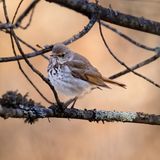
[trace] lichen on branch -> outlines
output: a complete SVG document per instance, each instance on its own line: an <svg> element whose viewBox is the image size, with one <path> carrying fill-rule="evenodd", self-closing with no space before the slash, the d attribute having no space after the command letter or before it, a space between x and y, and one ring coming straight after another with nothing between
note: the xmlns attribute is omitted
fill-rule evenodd
<svg viewBox="0 0 160 160"><path fill-rule="evenodd" d="M27 122L31 124L41 118L61 118L72 119L87 120L91 122L112 122L116 121L119 122L140 123L154 125L160 125L160 115L148 114L143 113L139 112L131 112L111 111L99 110L93 109L89 110L85 109L84 110L75 108L62 108L62 107L55 104L52 105L47 108L43 106L39 103L35 103L33 100L29 99L27 94L25 95L24 96L17 92L10 91L6 93L0 98L0 117L5 118L3 119L12 118L21 118L25 119L25 122Z"/></svg>

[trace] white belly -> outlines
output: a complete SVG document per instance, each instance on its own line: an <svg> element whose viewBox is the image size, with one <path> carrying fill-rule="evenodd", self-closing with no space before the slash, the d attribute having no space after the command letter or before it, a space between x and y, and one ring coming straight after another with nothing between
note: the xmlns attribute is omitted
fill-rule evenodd
<svg viewBox="0 0 160 160"><path fill-rule="evenodd" d="M56 91L60 92L65 95L68 96L81 96L91 91L94 86L91 85L87 82L83 80L76 78L72 76L70 71L68 67L66 66L61 69L62 68L58 67L57 70L53 70L53 71L48 73L48 77L52 85L55 87Z"/></svg>

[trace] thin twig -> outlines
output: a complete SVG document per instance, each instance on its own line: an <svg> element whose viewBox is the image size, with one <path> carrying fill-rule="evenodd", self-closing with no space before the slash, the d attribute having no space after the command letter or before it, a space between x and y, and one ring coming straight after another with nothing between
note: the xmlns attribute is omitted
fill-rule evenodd
<svg viewBox="0 0 160 160"><path fill-rule="evenodd" d="M31 58L42 55L46 53L51 51L53 47L53 45L50 45L50 46L41 50L34 52L26 54L25 55L26 58ZM10 57L0 57L0 63L10 62L20 60L24 60L23 56L19 55L18 56L14 57L16 56Z"/></svg>
<svg viewBox="0 0 160 160"><path fill-rule="evenodd" d="M76 34L70 38L64 41L63 43L66 45L67 45L75 41L83 36L92 28L96 21L96 18L95 13L91 18L91 19L88 24L84 27L82 31L81 31L77 34ZM46 53L52 50L53 45L49 45L45 48L38 51L36 49L35 52L26 54L25 55L26 58L30 58L45 54ZM10 62L18 60L23 60L23 56L18 56L14 57L0 57L0 63L6 62ZM28 44L18 37L17 37L22 43L26 45L32 49L34 48L28 45ZM48 59L47 57L44 58Z"/></svg>
<svg viewBox="0 0 160 160"><path fill-rule="evenodd" d="M33 50L33 51L37 51L37 49L36 49L32 46L30 45L19 37L17 35L18 40L29 48ZM24 0L21 0L15 12L14 16L12 20L12 24L13 24L17 14L19 10L21 5ZM30 18L28 24L27 23L26 27L22 28L25 29L30 25L32 18L34 9L35 9L35 5L33 9L33 10L32 10ZM44 55L40 55L43 57L48 60L48 57Z"/></svg>
<svg viewBox="0 0 160 160"><path fill-rule="evenodd" d="M17 61L18 65L20 70L25 77L35 89L41 96L41 97L49 103L51 104L53 103L49 101L39 90L30 79L24 71L18 59ZM11 29L12 30L8 33L10 33L10 37L12 46L13 52L15 56L17 55L16 52L13 39L12 37L12 33L13 33L15 32ZM7 10L6 5L4 0L4 6L3 4L4 8L5 17L7 22L10 23L10 21L8 15L8 14Z"/></svg>
<svg viewBox="0 0 160 160"><path fill-rule="evenodd" d="M25 56L24 52L23 51L16 35L14 31L12 30L11 32L13 36L16 43L18 49L20 53L23 57L25 61L32 70L34 72L38 75L39 75L39 78L40 76L42 80L48 84L48 85L51 89L54 95L56 101L58 105L61 105L61 103L59 99L58 95L54 87L55 86L52 86L49 80L45 77L44 77L42 73L40 72L35 68L34 67Z"/></svg>
<svg viewBox="0 0 160 160"><path fill-rule="evenodd" d="M39 78L40 76L42 80L48 84L52 91L54 95L56 101L58 105L61 105L61 103L59 99L58 95L54 87L55 86L52 86L49 80L43 76L44 75L35 68L34 67L25 56L24 52L23 51L16 35L14 31L12 29L11 31L12 36L13 35L15 42L20 53L23 57L25 61L32 70L34 72L38 75L39 75Z"/></svg>
<svg viewBox="0 0 160 160"><path fill-rule="evenodd" d="M134 40L128 36L123 33L119 31L115 28L111 26L104 22L101 22L102 25L111 30L117 34L125 39L131 43L137 46L138 47L142 48L143 49L151 51L155 51L156 48L152 48L138 42Z"/></svg>
<svg viewBox="0 0 160 160"><path fill-rule="evenodd" d="M23 44L34 51L36 52L34 53L35 52L26 54L24 55L28 58L36 57L37 56L41 56L47 60L49 60L49 58L45 55L44 54L48 52L52 49L53 45L49 45L51 46L47 48L43 48L41 47L42 50L38 51L35 47L32 46L28 43L18 36L17 35L18 40ZM23 57L20 55L16 55L18 56L10 57L0 57L0 63L7 62L15 61L19 60L23 60ZM4 30L2 31L8 34L10 34L10 31L4 31ZM12 29L12 27L9 28Z"/></svg>
<svg viewBox="0 0 160 160"><path fill-rule="evenodd" d="M5 0L1 1L3 2L3 6L4 14L6 21L6 22L10 24L9 19L9 18L6 7L6 1Z"/></svg>
<svg viewBox="0 0 160 160"><path fill-rule="evenodd" d="M40 0L33 0L31 4L26 8L24 12L20 15L15 24L15 26L19 27L22 21L29 13L36 5Z"/></svg>
<svg viewBox="0 0 160 160"><path fill-rule="evenodd" d="M89 32L96 22L97 20L97 15L95 14L93 14L89 22L79 33L74 35L70 38L66 40L63 42L61 43L65 43L63 44L67 45L74 42L75 41L79 39L87 33Z"/></svg>
<svg viewBox="0 0 160 160"><path fill-rule="evenodd" d="M19 10L21 5L22 4L24 0L21 0L18 5L18 7L17 7L14 15L12 20L12 24L13 24Z"/></svg>
<svg viewBox="0 0 160 160"><path fill-rule="evenodd" d="M151 63L152 62L153 62L160 57L160 54L157 53L157 54L141 62L137 64L132 66L132 67L129 68L133 71L146 65ZM124 75L132 71L129 71L131 70L126 69L122 71L117 73L110 76L109 79L114 79Z"/></svg>
<svg viewBox="0 0 160 160"><path fill-rule="evenodd" d="M31 12L28 23L24 26L21 26L20 24L20 28L24 29L24 30L28 28L30 25L32 21L33 15L35 10L35 6L34 6L31 11Z"/></svg>
<svg viewBox="0 0 160 160"><path fill-rule="evenodd" d="M18 36L17 35L18 40L23 44L34 51L37 52L37 49L32 46L28 43L25 41L21 39L23 38L21 38Z"/></svg>
<svg viewBox="0 0 160 160"><path fill-rule="evenodd" d="M38 50L25 41L23 40L18 36L17 35L18 40L23 44L34 51L37 52ZM47 60L48 60L50 59L46 56L42 54L41 56Z"/></svg>
<svg viewBox="0 0 160 160"><path fill-rule="evenodd" d="M25 77L33 87L45 101L51 104L53 103L47 99L36 86L31 80L25 72L22 67L20 62L18 61L20 60L17 60L18 66L20 70ZM10 34L12 49L15 56L17 55L15 48L14 42L11 34Z"/></svg>
<svg viewBox="0 0 160 160"><path fill-rule="evenodd" d="M128 70L133 73L139 77L143 78L144 79L157 87L160 88L160 85L156 83L148 78L142 75L141 74L134 71L126 65L126 64L116 57L116 55L112 52L107 43L105 39L103 34L101 24L99 20L99 29L101 37L105 45L109 52L115 60L123 66Z"/></svg>

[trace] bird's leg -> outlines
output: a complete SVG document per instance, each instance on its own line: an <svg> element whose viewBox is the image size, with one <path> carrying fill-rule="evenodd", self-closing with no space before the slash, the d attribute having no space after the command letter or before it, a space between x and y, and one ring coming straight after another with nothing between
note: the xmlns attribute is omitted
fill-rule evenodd
<svg viewBox="0 0 160 160"><path fill-rule="evenodd" d="M72 105L71 108L74 108L74 106L78 98L79 97L75 97Z"/></svg>
<svg viewBox="0 0 160 160"><path fill-rule="evenodd" d="M64 103L64 107L67 108L72 102L73 104L71 106L71 108L74 108L74 106L78 98L79 97L75 97L75 98L70 99Z"/></svg>
<svg viewBox="0 0 160 160"><path fill-rule="evenodd" d="M74 101L74 97L73 99L70 99L64 103L64 108L66 108Z"/></svg>

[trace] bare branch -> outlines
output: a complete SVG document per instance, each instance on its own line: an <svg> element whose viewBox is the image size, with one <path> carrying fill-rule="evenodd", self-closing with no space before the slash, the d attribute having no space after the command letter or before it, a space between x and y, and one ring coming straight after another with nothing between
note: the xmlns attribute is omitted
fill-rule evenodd
<svg viewBox="0 0 160 160"><path fill-rule="evenodd" d="M152 80L148 78L145 76L144 76L141 74L134 71L130 68L123 62L118 58L117 57L111 50L107 43L103 34L101 24L99 19L99 27L100 35L107 49L112 56L117 62L123 66L128 70L138 76L142 78L152 84L159 88L160 88L160 85L156 83Z"/></svg>
<svg viewBox="0 0 160 160"><path fill-rule="evenodd" d="M42 55L52 50L53 46L54 45L52 45L48 46L48 47L38 51L26 54L25 55L26 58L30 58ZM14 57L16 56L10 57L0 57L0 63L9 62L15 61L18 60L24 60L23 56L19 55L18 56Z"/></svg>
<svg viewBox="0 0 160 160"><path fill-rule="evenodd" d="M97 18L95 14L91 17L91 18L89 22L79 33L74 35L70 38L64 41L63 43L66 45L67 45L75 41L83 36L87 33L88 33L91 28L92 28L95 23ZM38 51L30 45L22 40L21 38L17 37L20 42L21 42L36 52L25 54L26 59L27 58L31 58L37 56L42 55L52 50L53 46L54 45L49 45L45 48L41 50ZM15 61L18 60L24 60L23 57L24 56L17 55L19 56L9 57L0 57L0 63L9 62Z"/></svg>
<svg viewBox="0 0 160 160"><path fill-rule="evenodd" d="M124 69L126 70L124 70L122 71L110 76L109 78L112 79L114 79L126 74L130 72L135 70L144 66L151 63L152 62L153 62L160 57L160 53L157 53L157 54L139 63L131 67L128 67L132 70Z"/></svg>
<svg viewBox="0 0 160 160"><path fill-rule="evenodd" d="M41 97L49 103L51 104L53 103L49 101L39 90L30 79L23 69L18 59L17 62L20 70L25 77L30 83L34 88L40 95ZM16 56L18 54L16 52L14 43L13 38L14 36L14 40L16 35L15 36L14 32L12 28L9 32L11 41L11 43L14 55ZM6 20L9 24L10 22L10 20L9 19L7 10L5 0L3 2L3 7L5 15ZM20 4L23 2L21 0ZM15 41L18 43L15 44L19 43L17 42L19 40ZM18 6L20 7L20 5ZM13 20L14 22L14 19Z"/></svg>
<svg viewBox="0 0 160 160"><path fill-rule="evenodd" d="M35 9L35 7L34 7L31 12L28 23L24 26L20 26L20 28L24 29L24 30L28 28L30 25L32 21L33 16Z"/></svg>
<svg viewBox="0 0 160 160"><path fill-rule="evenodd" d="M87 33L89 32L92 27L93 27L97 20L97 15L94 13L91 18L89 22L82 30L83 31L81 31L77 34L73 35L72 37L67 40L66 39L63 43L66 45L67 45L77 40L82 37Z"/></svg>
<svg viewBox="0 0 160 160"><path fill-rule="evenodd" d="M160 23L155 21L150 20L142 17L138 17L126 14L116 11L115 11L110 8L105 8L101 6L98 6L99 7L100 15L100 19L114 24L132 29L141 31L154 34L156 35L160 35ZM95 3L89 3L85 0L47 0L45 1L56 3L67 8L71 9L84 15L90 18L93 13L97 12L97 6Z"/></svg>
<svg viewBox="0 0 160 160"><path fill-rule="evenodd" d="M12 20L12 24L13 24L18 12L20 7L24 0L21 0L19 3L14 15Z"/></svg>
<svg viewBox="0 0 160 160"><path fill-rule="evenodd" d="M17 63L20 70L25 77L32 86L39 94L45 101L51 104L52 104L52 102L46 98L36 86L28 76L23 69L21 64L19 60L17 60ZM15 48L15 47L12 35L10 34L12 49L15 56L17 55Z"/></svg>
<svg viewBox="0 0 160 160"><path fill-rule="evenodd" d="M84 109L84 110L73 108L67 108L63 110L58 106L51 106L47 108L37 103L30 99L29 101L26 97L26 95L24 96L16 92L12 92L10 91L3 95L0 99L0 117L5 118L25 118L25 122L31 123L31 124L40 118L59 118L87 120L91 122L98 122L102 121L103 123L106 122L115 122L113 121L119 122L138 123L154 125L160 125L160 115L151 114L147 114L140 112L127 112L115 111L95 110L96 109L90 110Z"/></svg>
<svg viewBox="0 0 160 160"><path fill-rule="evenodd" d="M15 24L15 26L18 26L16 27L20 26L21 23L24 18L28 15L31 10L33 10L33 9L40 0L33 0L32 2L21 15L20 15ZM31 15L31 17L32 17L32 16Z"/></svg>
<svg viewBox="0 0 160 160"><path fill-rule="evenodd" d="M61 103L59 99L58 95L54 87L55 86L52 86L48 79L45 77L44 77L42 73L41 73L35 68L34 67L25 56L24 52L23 51L16 35L14 31L12 30L11 29L11 33L14 39L18 49L20 53L23 57L28 66L32 69L32 71L38 75L45 83L46 81L46 85L47 83L48 85L52 91L54 95L55 99L57 103L57 104L61 105Z"/></svg>
<svg viewBox="0 0 160 160"><path fill-rule="evenodd" d="M11 23L9 21L9 17L7 11L7 7L6 9L7 5L6 7L6 1L5 0L1 1L3 2L3 9L5 18L7 23Z"/></svg>
<svg viewBox="0 0 160 160"><path fill-rule="evenodd" d="M152 48L138 42L134 40L128 36L123 33L119 31L113 27L107 24L108 23L101 22L102 25L116 33L120 36L128 41L133 44L136 45L136 46L149 51L155 51L156 49L157 48Z"/></svg>
<svg viewBox="0 0 160 160"><path fill-rule="evenodd" d="M21 39L21 38L17 36L18 40L23 44L34 51L37 52L38 50L25 41ZM41 56L47 60L48 60L50 59L46 56L42 54ZM25 53L25 55L26 55L26 54Z"/></svg>
<svg viewBox="0 0 160 160"><path fill-rule="evenodd" d="M0 23L0 30L13 28L16 27L12 24L8 23Z"/></svg>

